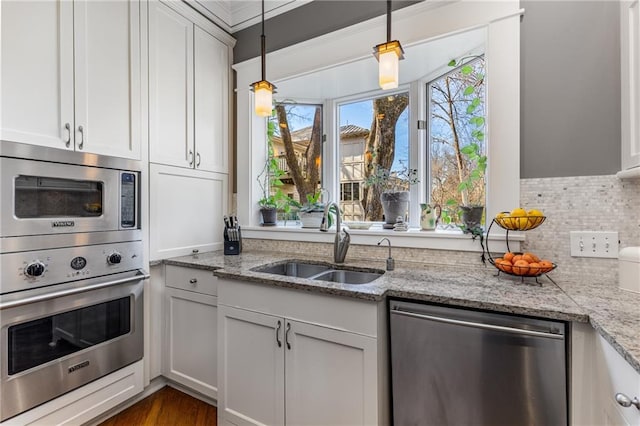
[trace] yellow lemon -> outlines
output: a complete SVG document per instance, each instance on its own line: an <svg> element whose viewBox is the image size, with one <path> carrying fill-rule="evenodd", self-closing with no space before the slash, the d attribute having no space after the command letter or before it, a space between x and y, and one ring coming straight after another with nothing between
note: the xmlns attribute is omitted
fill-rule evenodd
<svg viewBox="0 0 640 426"><path fill-rule="evenodd" d="M516 208L511 211L511 217L514 217L511 220L511 225L512 225L511 229L518 230L523 230L527 229L528 224L527 213L524 209L520 208Z"/></svg>
<svg viewBox="0 0 640 426"><path fill-rule="evenodd" d="M528 224L527 228L530 229L535 227L542 223L543 214L541 211L534 209L528 211L527 216L528 214Z"/></svg>
<svg viewBox="0 0 640 426"><path fill-rule="evenodd" d="M510 215L514 217L520 217L527 216L527 212L524 209L520 208L516 208L512 210Z"/></svg>

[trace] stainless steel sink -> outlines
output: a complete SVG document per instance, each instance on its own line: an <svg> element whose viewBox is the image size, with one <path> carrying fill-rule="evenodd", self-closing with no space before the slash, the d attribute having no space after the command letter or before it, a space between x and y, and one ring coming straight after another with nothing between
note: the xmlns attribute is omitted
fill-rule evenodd
<svg viewBox="0 0 640 426"><path fill-rule="evenodd" d="M346 270L330 270L314 277L314 279L318 280L348 284L366 284L371 282L380 277L384 273L380 272L366 272Z"/></svg>
<svg viewBox="0 0 640 426"><path fill-rule="evenodd" d="M304 278L309 278L331 269L331 267L327 265L298 262L286 262L284 263L254 268L254 271L286 276L290 276Z"/></svg>
<svg viewBox="0 0 640 426"><path fill-rule="evenodd" d="M294 261L285 262L253 268L253 271L283 276L287 276L318 280L347 284L366 284L371 282L380 277L385 271L359 271L340 269L335 269L332 265L309 263Z"/></svg>

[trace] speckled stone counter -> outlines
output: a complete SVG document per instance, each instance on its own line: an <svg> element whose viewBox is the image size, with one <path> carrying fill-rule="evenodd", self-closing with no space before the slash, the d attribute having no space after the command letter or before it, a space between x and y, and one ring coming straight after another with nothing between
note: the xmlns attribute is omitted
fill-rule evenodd
<svg viewBox="0 0 640 426"><path fill-rule="evenodd" d="M398 262L394 271L389 271L371 283L357 285L343 284L263 273L252 270L257 267L293 259L319 263L331 263L330 257L254 251L235 256L224 256L221 251L217 251L164 260L165 264L212 270L219 277L255 282L259 284L298 289L380 302L386 297L396 297L443 304L568 321L588 322L614 346L618 352L640 373L640 295L625 292L610 283L560 282L556 285L544 277L540 279L541 285L521 282L519 278L504 275L496 276L496 270L491 266L474 268ZM384 260L366 262L358 261L345 263L345 267L351 269L373 268L383 271L385 266Z"/></svg>

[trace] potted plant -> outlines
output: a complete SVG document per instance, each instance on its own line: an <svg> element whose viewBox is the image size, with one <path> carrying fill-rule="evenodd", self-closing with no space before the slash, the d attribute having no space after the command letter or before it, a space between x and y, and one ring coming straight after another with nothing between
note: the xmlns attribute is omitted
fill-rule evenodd
<svg viewBox="0 0 640 426"><path fill-rule="evenodd" d="M267 159L263 168L257 179L262 192L262 196L258 202L262 219L262 226L274 226L277 222L277 214L278 208L286 204L287 196L278 188L275 194L271 194L271 186L278 187L284 185L280 178L286 173L278 167L278 163L273 153L273 148L269 139L268 148Z"/></svg>
<svg viewBox="0 0 640 426"><path fill-rule="evenodd" d="M306 197L307 201L299 210L299 216L303 228L319 228L323 217L326 204L321 201L322 193L326 191L325 189L320 189L312 194L307 194ZM331 227L333 223L333 214L335 214L335 208L331 207L328 217L329 223L329 227Z"/></svg>
<svg viewBox="0 0 640 426"><path fill-rule="evenodd" d="M391 172L375 163L373 166L373 171L365 180L365 185L376 188L380 195L380 199L384 214L385 223L383 227L392 229L399 216L404 220L408 211L410 198L408 187L419 182L416 169L409 169L405 164L401 162L402 170Z"/></svg>

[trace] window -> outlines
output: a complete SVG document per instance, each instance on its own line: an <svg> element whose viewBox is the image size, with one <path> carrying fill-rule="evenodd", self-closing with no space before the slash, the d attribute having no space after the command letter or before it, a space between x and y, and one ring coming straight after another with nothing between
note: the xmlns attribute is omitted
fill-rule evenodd
<svg viewBox="0 0 640 426"><path fill-rule="evenodd" d="M322 124L322 105L314 105L282 102L276 104L273 116L269 119L268 136L271 151L277 163L277 169L271 172L270 189L272 195L280 194L281 199L280 205L286 214L292 200L299 203L304 204L307 194L313 194L322 187L322 176L321 172L323 131Z"/></svg>
<svg viewBox="0 0 640 426"><path fill-rule="evenodd" d="M484 3L452 3L436 9L423 2L403 9L398 38L406 42L405 59L401 64L402 88L410 93L411 104L408 113L410 167L418 169L421 182L410 187L410 236L400 233L394 234L394 244L411 247L475 250L478 244L460 235L439 235L434 238L434 233L418 233L420 204L429 199L432 184L429 176L428 131L418 129L416 123L429 118L427 82L449 71L446 64L450 59L463 57L471 52L486 52L487 62L491 64L486 87L487 155L491 164L486 174L486 217L490 218L498 212L511 209L519 203L520 185L519 163L520 153L520 86L519 82L520 56L519 34L521 13L517 2L497 2L488 9ZM349 171L342 162L338 138L340 125L346 124L340 115L339 106L390 94L378 91L376 67L369 56L363 57L361 42L364 32L374 34L385 29L382 20L378 25L367 23L299 43L270 53L270 78L278 87L278 98L324 105L324 132L327 136L322 159L322 186L329 190L332 199L338 200L343 173L355 173L358 169ZM253 95L249 86L254 80L258 62L252 60L234 65L237 75L237 149L238 155L237 194L238 214L247 227L247 237L309 240L308 232L282 231L257 226L260 222L257 203L262 195L256 179L264 165L267 151L264 139L267 121L253 115ZM443 25L437 27L420 25L429 20L436 20ZM361 244L375 243L371 237L355 238ZM463 24L457 18L462 10L470 19ZM363 181L355 178L352 182L360 182L360 200L365 190ZM250 173L240 172L247 159ZM375 224L369 231L380 232ZM370 122L360 126L370 129Z"/></svg>
<svg viewBox="0 0 640 426"><path fill-rule="evenodd" d="M340 124L339 131L338 157L340 170L341 208L347 220L382 221L384 216L383 208L379 194L391 184L403 190L408 190L409 183L405 176L409 163L409 92L401 92L372 97L337 104L337 110ZM385 176L384 182L375 178Z"/></svg>
<svg viewBox="0 0 640 426"><path fill-rule="evenodd" d="M457 214L457 205L485 205L485 189L486 145L484 128L485 112L484 56L469 59L460 66L434 80L427 85L429 114L428 157L430 174L429 179L429 199L431 203L440 205L443 210L443 222L456 225L461 222Z"/></svg>

